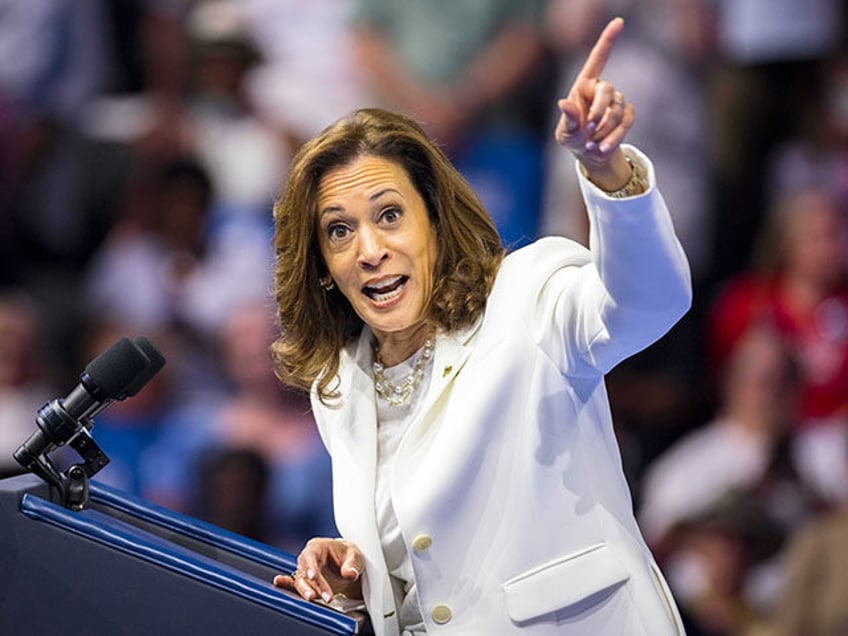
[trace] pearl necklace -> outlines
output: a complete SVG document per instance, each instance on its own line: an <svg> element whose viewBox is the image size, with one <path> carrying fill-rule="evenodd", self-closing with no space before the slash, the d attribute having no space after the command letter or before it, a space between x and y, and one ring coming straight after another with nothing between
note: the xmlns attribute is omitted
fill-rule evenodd
<svg viewBox="0 0 848 636"><path fill-rule="evenodd" d="M373 367L373 376L376 392L392 406L399 406L405 403L415 391L424 375L424 370L432 355L435 340L431 337L426 340L416 361L410 373L397 385L390 382L384 375L384 366L379 359L379 351L376 352Z"/></svg>

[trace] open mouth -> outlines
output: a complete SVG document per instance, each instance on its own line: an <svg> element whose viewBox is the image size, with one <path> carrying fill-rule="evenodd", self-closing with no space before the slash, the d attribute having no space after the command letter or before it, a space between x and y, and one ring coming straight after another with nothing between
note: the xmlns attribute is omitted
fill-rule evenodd
<svg viewBox="0 0 848 636"><path fill-rule="evenodd" d="M385 302L399 295L409 278L408 276L394 276L382 280L377 283L363 287L362 291L368 297L377 302Z"/></svg>

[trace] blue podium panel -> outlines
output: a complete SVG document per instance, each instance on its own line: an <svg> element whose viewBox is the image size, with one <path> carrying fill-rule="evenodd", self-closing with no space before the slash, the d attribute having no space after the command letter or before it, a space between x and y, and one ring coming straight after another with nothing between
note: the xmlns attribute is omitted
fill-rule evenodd
<svg viewBox="0 0 848 636"><path fill-rule="evenodd" d="M52 501L50 488L33 474L0 481L0 634L124 635L216 635L265 634L303 636L326 634L356 634L364 631L362 617L355 618L306 601L270 585L275 574L292 570L295 557L95 483L91 486L91 506L82 512L70 511Z"/></svg>

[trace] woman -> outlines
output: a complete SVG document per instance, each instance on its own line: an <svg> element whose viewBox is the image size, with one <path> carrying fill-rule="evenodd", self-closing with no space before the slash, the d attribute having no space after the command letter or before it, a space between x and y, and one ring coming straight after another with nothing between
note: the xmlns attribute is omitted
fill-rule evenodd
<svg viewBox="0 0 848 636"><path fill-rule="evenodd" d="M338 594L364 599L377 635L403 634L682 634L677 611L637 529L612 427L602 375L618 362L661 336L687 310L691 295L688 268L645 156L620 145L634 118L633 107L599 75L623 24L618 18L606 27L561 108L557 139L577 156L594 229L592 253L567 239L546 238L505 258L493 224L468 186L417 126L403 117L375 110L360 111L334 125L306 145L294 160L287 188L275 211L277 262L276 291L283 334L272 349L281 378L310 388L316 421L333 461L335 519L344 539L312 539L300 554L296 573L276 577L275 584L309 598L330 601Z"/></svg>

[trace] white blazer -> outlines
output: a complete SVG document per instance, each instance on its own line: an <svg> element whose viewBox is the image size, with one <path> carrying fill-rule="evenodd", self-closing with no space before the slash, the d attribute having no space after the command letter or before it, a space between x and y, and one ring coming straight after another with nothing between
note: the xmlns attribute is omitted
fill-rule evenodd
<svg viewBox="0 0 848 636"><path fill-rule="evenodd" d="M430 385L421 409L400 442L391 479L393 505L411 558L422 612L429 633L450 635L567 634L591 636L665 636L684 632L669 590L637 528L614 434L603 377L618 362L660 338L687 310L691 301L690 271L646 157L629 148L647 168L651 187L643 196L613 200L580 177L591 220L591 251L565 238L545 238L506 257L481 319L466 331L437 335ZM376 423L370 332L368 328L342 352L339 378L340 399L329 407L312 398L318 427L332 457L335 514L340 533L359 547L365 558L364 595L377 636L398 635L397 609L381 549L375 517Z"/></svg>

